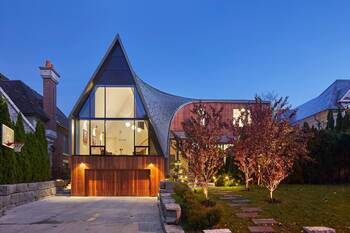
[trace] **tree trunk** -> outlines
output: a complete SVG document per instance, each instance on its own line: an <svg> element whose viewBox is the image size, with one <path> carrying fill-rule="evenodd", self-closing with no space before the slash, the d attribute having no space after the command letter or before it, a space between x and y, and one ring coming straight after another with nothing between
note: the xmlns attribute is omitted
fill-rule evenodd
<svg viewBox="0 0 350 233"><path fill-rule="evenodd" d="M270 201L273 202L273 190L270 190Z"/></svg>
<svg viewBox="0 0 350 233"><path fill-rule="evenodd" d="M208 197L208 186L206 183L203 187L203 192L206 200L210 199Z"/></svg>
<svg viewBox="0 0 350 233"><path fill-rule="evenodd" d="M245 176L245 182L246 190L249 190L249 178L246 174Z"/></svg>

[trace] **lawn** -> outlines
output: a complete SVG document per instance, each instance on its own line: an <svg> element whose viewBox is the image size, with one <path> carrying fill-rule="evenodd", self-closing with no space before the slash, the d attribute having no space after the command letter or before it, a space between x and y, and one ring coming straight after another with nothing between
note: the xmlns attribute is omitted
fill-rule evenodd
<svg viewBox="0 0 350 233"><path fill-rule="evenodd" d="M218 203L224 209L220 227L228 227L234 232L248 232L247 227L254 224L249 220L244 220L236 217L234 213L240 210L227 206L228 201L223 201L219 199L219 195L212 192L215 189L230 190L235 194L239 194L252 201L252 206L259 207L263 210L260 216L265 217L272 217L282 224L273 227L276 232L301 232L302 226L314 225L312 226L320 225L332 227L336 229L337 233L350 232L350 185L281 185L274 193L275 197L282 202L275 204L271 204L265 201L268 196L267 189L255 186L249 191L245 191L243 186L216 188L211 188L209 192L210 197Z"/></svg>

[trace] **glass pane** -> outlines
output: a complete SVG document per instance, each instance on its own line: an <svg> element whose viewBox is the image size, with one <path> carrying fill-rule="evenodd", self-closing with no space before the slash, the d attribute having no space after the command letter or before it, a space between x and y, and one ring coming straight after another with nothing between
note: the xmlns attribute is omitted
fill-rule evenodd
<svg viewBox="0 0 350 233"><path fill-rule="evenodd" d="M77 120L76 129L76 154L79 155L88 155L89 153L89 121L87 120Z"/></svg>
<svg viewBox="0 0 350 233"><path fill-rule="evenodd" d="M102 120L91 120L90 126L91 128L90 130L91 134L91 146L104 146L104 121Z"/></svg>
<svg viewBox="0 0 350 233"><path fill-rule="evenodd" d="M91 146L91 155L104 155L104 146Z"/></svg>
<svg viewBox="0 0 350 233"><path fill-rule="evenodd" d="M136 147L135 150L135 154L138 155L148 155L148 147Z"/></svg>
<svg viewBox="0 0 350 233"><path fill-rule="evenodd" d="M106 154L119 155L133 155L134 153L134 129L135 131L134 121L122 120L118 120L112 121L114 120L108 120L110 121L106 121Z"/></svg>
<svg viewBox="0 0 350 233"><path fill-rule="evenodd" d="M159 150L159 145L158 147L156 136L153 130L151 129L153 128L149 128L150 131L149 136L150 134L149 143L150 155L160 155L162 154L160 148Z"/></svg>
<svg viewBox="0 0 350 233"><path fill-rule="evenodd" d="M146 118L147 116L146 112L143 105L141 98L137 92L135 92L136 104L136 117L139 118Z"/></svg>
<svg viewBox="0 0 350 233"><path fill-rule="evenodd" d="M88 117L90 116L89 112L90 108L90 98L87 98L87 99L81 109L79 113L79 117Z"/></svg>
<svg viewBox="0 0 350 233"><path fill-rule="evenodd" d="M91 106L91 117L102 118L104 117L105 105L105 88L103 87L97 87L95 90L94 94L92 95Z"/></svg>
<svg viewBox="0 0 350 233"><path fill-rule="evenodd" d="M144 120L137 120L139 121L135 121L135 146L149 146L148 137L148 122Z"/></svg>
<svg viewBox="0 0 350 233"><path fill-rule="evenodd" d="M134 88L128 87L107 87L106 90L106 117L113 118L134 118Z"/></svg>

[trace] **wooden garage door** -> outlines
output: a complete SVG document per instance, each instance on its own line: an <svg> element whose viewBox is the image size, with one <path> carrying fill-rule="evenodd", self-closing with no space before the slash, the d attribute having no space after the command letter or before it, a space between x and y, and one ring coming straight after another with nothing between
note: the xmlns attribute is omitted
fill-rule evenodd
<svg viewBox="0 0 350 233"><path fill-rule="evenodd" d="M88 169L85 172L85 179L86 195L89 196L150 196L150 170L101 170L97 169L92 170Z"/></svg>

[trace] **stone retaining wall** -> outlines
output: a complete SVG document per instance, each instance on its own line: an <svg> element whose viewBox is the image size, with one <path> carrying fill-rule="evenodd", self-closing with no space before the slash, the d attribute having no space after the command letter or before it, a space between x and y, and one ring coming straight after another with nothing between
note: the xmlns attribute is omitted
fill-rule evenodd
<svg viewBox="0 0 350 233"><path fill-rule="evenodd" d="M26 183L14 184L4 185L0 185L0 215L7 209L30 202L46 197L57 194L56 193L55 181L44 181L46 182Z"/></svg>

